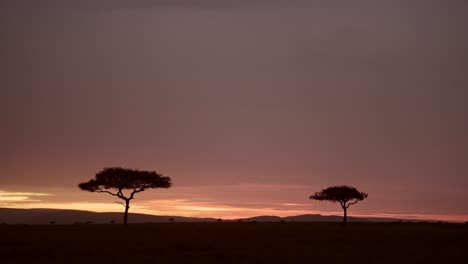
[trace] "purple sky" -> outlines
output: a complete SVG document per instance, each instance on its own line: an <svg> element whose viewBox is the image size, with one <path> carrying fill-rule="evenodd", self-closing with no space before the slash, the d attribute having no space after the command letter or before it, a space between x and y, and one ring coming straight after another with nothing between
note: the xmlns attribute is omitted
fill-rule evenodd
<svg viewBox="0 0 468 264"><path fill-rule="evenodd" d="M393 1L373 0L352 1L340 0L253 0L153 0L75 0L5 0L0 3L0 75L2 128L0 132L0 207L71 207L100 210L112 206L112 197L81 192L75 185L91 178L104 167L117 166L154 170L173 177L174 189L146 192L137 202L145 212L224 217L268 213L285 215L304 212L339 213L339 206L309 201L308 195L330 185L349 184L369 193L369 199L355 206L351 212L357 214L436 215L468 220L468 103L468 3L462 0Z"/></svg>

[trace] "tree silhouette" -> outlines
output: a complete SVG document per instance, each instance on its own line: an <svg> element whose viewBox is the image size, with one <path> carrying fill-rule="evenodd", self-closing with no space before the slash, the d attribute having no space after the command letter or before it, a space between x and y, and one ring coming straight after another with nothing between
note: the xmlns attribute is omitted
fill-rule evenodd
<svg viewBox="0 0 468 264"><path fill-rule="evenodd" d="M350 206L355 204L358 202L363 200L368 197L368 194L363 192L359 192L355 187L343 185L341 186L337 186L329 187L320 191L309 197L311 199L320 201L324 201L339 202L344 212L343 225L346 226L347 222L347 210Z"/></svg>
<svg viewBox="0 0 468 264"><path fill-rule="evenodd" d="M153 171L146 171L116 167L111 168L106 168L96 174L95 178L79 184L78 187L83 190L91 192L106 193L124 200L123 204L125 208L124 217L124 225L127 225L128 215L128 211L130 207L130 202L138 192L142 192L148 189L163 188L170 188L172 185L171 178L157 173ZM127 195L124 194L124 190L129 190Z"/></svg>

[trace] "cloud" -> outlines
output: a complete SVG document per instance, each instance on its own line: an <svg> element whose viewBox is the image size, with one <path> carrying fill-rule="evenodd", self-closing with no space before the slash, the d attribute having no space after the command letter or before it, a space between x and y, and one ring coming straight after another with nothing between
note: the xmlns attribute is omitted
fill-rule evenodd
<svg viewBox="0 0 468 264"><path fill-rule="evenodd" d="M203 201L197 200L179 199L177 200L151 200L137 203L141 212L163 215L174 215L196 217L210 217L231 219L258 216L259 215L268 215L285 216L305 214L311 213L316 214L320 212L315 211L311 211L307 208L298 206L297 207L285 206L278 204L274 204L262 202L254 203L242 203L238 202L234 203L230 203L226 201L222 202Z"/></svg>
<svg viewBox="0 0 468 264"><path fill-rule="evenodd" d="M53 194L45 193L27 192L12 192L0 190L0 196L35 196L50 196Z"/></svg>
<svg viewBox="0 0 468 264"><path fill-rule="evenodd" d="M25 192L12 192L0 190L0 206L6 206L9 204L14 203L35 202L39 202L43 201L39 199L34 199L34 197L38 197L51 196L52 194L45 193Z"/></svg>
<svg viewBox="0 0 468 264"><path fill-rule="evenodd" d="M285 206L303 206L303 204L293 203L282 203L278 205Z"/></svg>

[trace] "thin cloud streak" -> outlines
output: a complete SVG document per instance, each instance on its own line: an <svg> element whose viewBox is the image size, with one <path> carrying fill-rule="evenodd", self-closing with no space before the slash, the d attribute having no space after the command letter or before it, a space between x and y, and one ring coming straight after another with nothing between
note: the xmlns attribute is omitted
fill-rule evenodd
<svg viewBox="0 0 468 264"><path fill-rule="evenodd" d="M0 196L50 196L54 194L44 193L26 192L11 192L0 190Z"/></svg>
<svg viewBox="0 0 468 264"><path fill-rule="evenodd" d="M12 192L0 190L0 206L7 206L12 203L14 204L17 203L41 202L44 200L36 199L31 198L33 197L37 197L52 196L52 194L45 193L25 192Z"/></svg>
<svg viewBox="0 0 468 264"><path fill-rule="evenodd" d="M60 203L42 202L33 202L35 203L7 204L0 204L0 206L4 208L25 209L51 209L74 210L81 210L97 212L122 212L123 210L122 205L109 203L81 202ZM136 212L144 213L148 213L150 212L144 209L144 208L137 205L133 205L132 208L136 214Z"/></svg>

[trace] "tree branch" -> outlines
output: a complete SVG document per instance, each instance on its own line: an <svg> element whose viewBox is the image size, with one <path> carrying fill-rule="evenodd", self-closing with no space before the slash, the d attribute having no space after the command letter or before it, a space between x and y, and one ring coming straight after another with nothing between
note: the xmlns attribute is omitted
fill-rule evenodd
<svg viewBox="0 0 468 264"><path fill-rule="evenodd" d="M350 208L348 207L355 204L360 201L358 200L360 199L356 199L356 200L348 204L346 208Z"/></svg>
<svg viewBox="0 0 468 264"><path fill-rule="evenodd" d="M342 201L339 201L339 202L343 209L348 208L346 206L346 202Z"/></svg>
<svg viewBox="0 0 468 264"><path fill-rule="evenodd" d="M134 199L134 195L137 193L144 191L146 189L145 187L141 187L141 188L136 189L138 188L136 188L133 190L129 198L130 200L133 199Z"/></svg>
<svg viewBox="0 0 468 264"><path fill-rule="evenodd" d="M118 194L113 193L109 191L100 189L96 189L98 190L95 190L95 192L103 193L107 193L113 195L114 196L118 196Z"/></svg>
<svg viewBox="0 0 468 264"><path fill-rule="evenodd" d="M119 188L119 190L117 194L117 196L121 199L125 200L128 199L128 198L124 196L121 188Z"/></svg>

